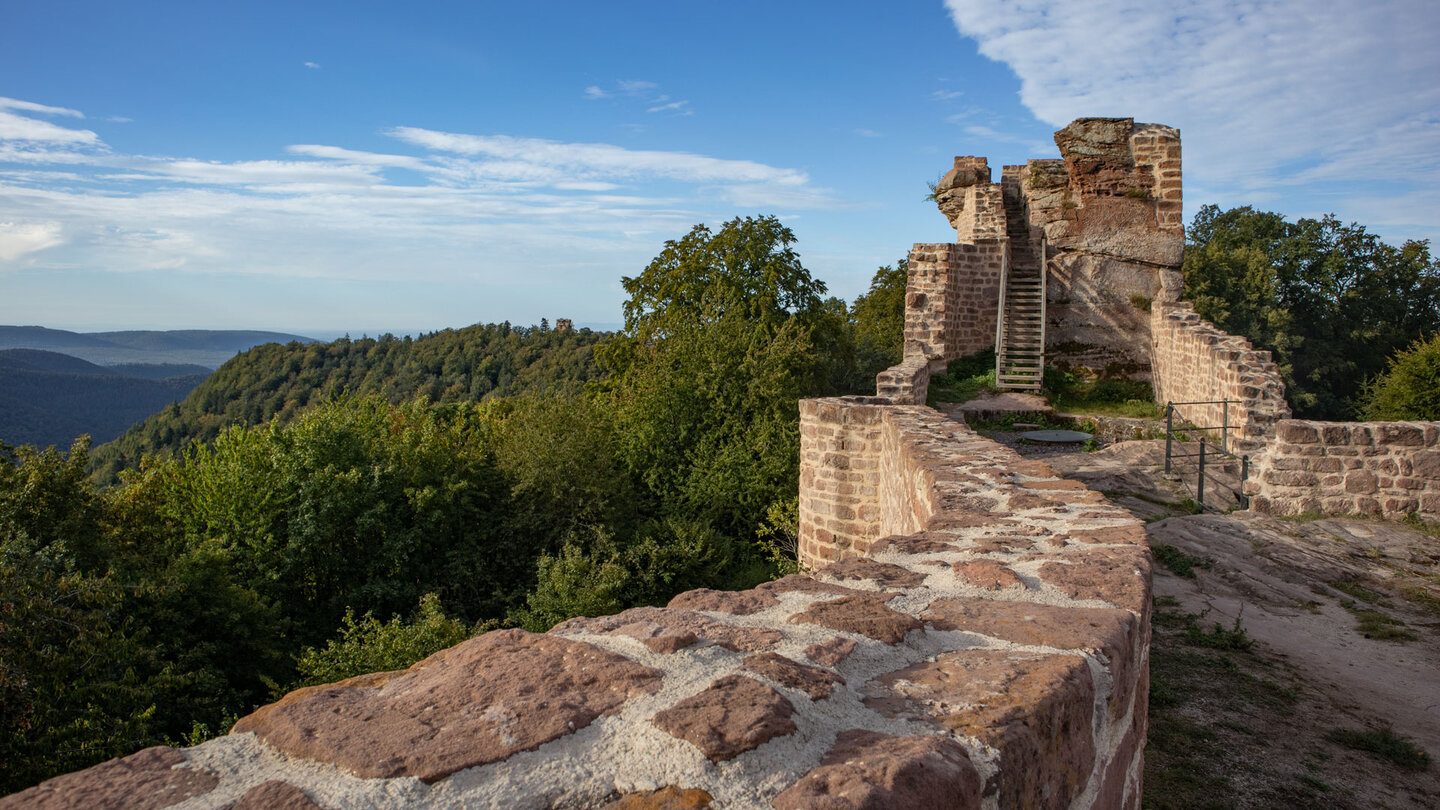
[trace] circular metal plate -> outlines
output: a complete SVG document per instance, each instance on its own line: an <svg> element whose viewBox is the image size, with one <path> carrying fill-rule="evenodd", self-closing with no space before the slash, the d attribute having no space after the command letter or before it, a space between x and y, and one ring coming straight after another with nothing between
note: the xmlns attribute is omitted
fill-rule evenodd
<svg viewBox="0 0 1440 810"><path fill-rule="evenodd" d="M1064 430L1037 430L1021 433L1021 438L1032 441L1047 443L1077 443L1092 439L1092 434L1078 431Z"/></svg>

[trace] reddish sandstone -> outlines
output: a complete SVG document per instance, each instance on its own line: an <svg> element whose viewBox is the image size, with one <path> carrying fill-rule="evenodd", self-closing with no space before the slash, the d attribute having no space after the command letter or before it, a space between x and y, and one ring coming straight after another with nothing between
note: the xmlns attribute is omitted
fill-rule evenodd
<svg viewBox="0 0 1440 810"><path fill-rule="evenodd" d="M837 683L843 684L845 679L826 669L802 664L784 656L771 652L747 656L744 660L745 669L782 685L803 691L813 700L828 698Z"/></svg>
<svg viewBox="0 0 1440 810"><path fill-rule="evenodd" d="M964 748L952 739L939 736L897 737L856 729L842 732L821 763L773 800L776 810L961 810L980 807L981 779Z"/></svg>
<svg viewBox="0 0 1440 810"><path fill-rule="evenodd" d="M429 783L462 769L504 759L589 725L596 717L614 713L630 698L659 690L662 673L590 644L517 630L493 631L432 656L379 686L332 685L287 697L240 720L234 732L254 732L266 743L292 756L332 763L363 778L414 776Z"/></svg>
<svg viewBox="0 0 1440 810"><path fill-rule="evenodd" d="M179 750L157 745L123 758L113 759L87 769L53 778L36 786L0 799L2 810L71 810L78 808L101 810L161 810L190 798L210 792L218 783L218 778L209 771L197 768L182 767L188 760Z"/></svg>
<svg viewBox="0 0 1440 810"><path fill-rule="evenodd" d="M732 674L716 680L707 689L656 714L652 720L655 726L696 746L711 760L717 762L728 760L757 747L775 736L792 733L796 728L791 716L794 712L793 704L777 691L753 678Z"/></svg>
<svg viewBox="0 0 1440 810"><path fill-rule="evenodd" d="M806 610L790 617L790 623L813 623L836 630L857 633L888 644L897 644L902 641L908 631L921 627L921 622L912 616L893 610L872 597L861 595L853 595L834 600L815 603Z"/></svg>
<svg viewBox="0 0 1440 810"><path fill-rule="evenodd" d="M600 810L704 810L711 807L712 796L705 791L697 789L681 789L671 786L653 792L627 794L603 806Z"/></svg>

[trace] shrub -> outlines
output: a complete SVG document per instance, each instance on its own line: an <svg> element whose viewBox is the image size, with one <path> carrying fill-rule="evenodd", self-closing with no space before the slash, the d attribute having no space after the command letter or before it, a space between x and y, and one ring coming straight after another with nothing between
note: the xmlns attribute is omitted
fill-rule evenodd
<svg viewBox="0 0 1440 810"><path fill-rule="evenodd" d="M368 612L357 622L352 611L347 611L338 637L329 641L324 649L306 648L297 661L301 685L330 683L363 674L403 669L432 654L470 638L473 630L463 623L445 616L437 595L430 593L421 598L414 618L407 622L397 616L383 623Z"/></svg>
<svg viewBox="0 0 1440 810"><path fill-rule="evenodd" d="M1425 340L1418 341L1392 357L1386 370L1368 386L1362 401L1362 414L1368 420L1440 420L1440 332Z"/></svg>

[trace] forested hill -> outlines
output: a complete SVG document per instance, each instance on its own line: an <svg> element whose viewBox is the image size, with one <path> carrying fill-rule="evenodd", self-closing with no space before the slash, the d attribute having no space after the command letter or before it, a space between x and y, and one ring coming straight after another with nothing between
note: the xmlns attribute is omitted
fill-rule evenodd
<svg viewBox="0 0 1440 810"><path fill-rule="evenodd" d="M110 441L143 418L186 396L210 373L208 368L190 366L102 367L62 353L36 350L12 349L0 351L0 441L12 445L26 444L67 447L81 434L89 434L98 442Z"/></svg>
<svg viewBox="0 0 1440 810"><path fill-rule="evenodd" d="M311 338L291 334L249 330L217 330L125 331L80 333L37 326L0 325L0 349L26 349L52 351L80 358L92 363L109 366L125 364L187 364L204 366L207 372L230 360L239 352L264 343L313 342Z"/></svg>
<svg viewBox="0 0 1440 810"><path fill-rule="evenodd" d="M379 338L341 339L328 343L269 344L255 347L224 364L185 399L137 425L115 441L97 448L93 455L96 477L111 481L119 470L137 463L144 454L182 450L193 438L209 442L228 424L260 425L275 416L286 423L309 404L344 395L379 395L394 404L424 395L436 403L471 401L536 389L575 387L600 375L592 349L605 334L586 329L562 332L542 327L513 327L507 322L432 333L413 339L384 335Z"/></svg>

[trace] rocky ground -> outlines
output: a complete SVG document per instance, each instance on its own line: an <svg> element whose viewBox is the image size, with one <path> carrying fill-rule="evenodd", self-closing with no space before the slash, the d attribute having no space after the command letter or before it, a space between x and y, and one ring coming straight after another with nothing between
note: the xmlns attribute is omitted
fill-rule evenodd
<svg viewBox="0 0 1440 810"><path fill-rule="evenodd" d="M1237 510L1238 468L1232 465L1207 483L1207 512L1195 514L1193 469L1182 468L1180 481L1163 476L1164 441L1107 442L1098 452L1082 452L1080 446L1033 445L1018 441L1018 432L985 431L991 436L1084 482L1147 521L1156 568L1150 728L1145 779L1146 808L1440 808L1440 769L1429 757L1440 756L1440 532L1406 524L1346 519L1288 521Z"/></svg>

